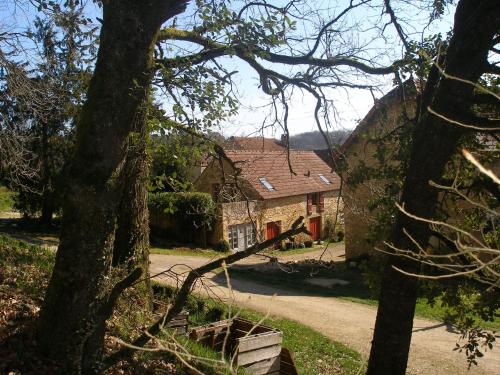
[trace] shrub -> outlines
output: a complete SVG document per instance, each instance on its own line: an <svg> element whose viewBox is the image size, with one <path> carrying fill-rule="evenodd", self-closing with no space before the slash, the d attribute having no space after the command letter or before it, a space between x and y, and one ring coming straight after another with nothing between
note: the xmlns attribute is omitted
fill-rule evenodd
<svg viewBox="0 0 500 375"><path fill-rule="evenodd" d="M151 222L152 227L156 229L160 228L167 227L171 230L171 235L179 237L183 240L188 240L204 238L204 231L211 229L216 219L216 205L209 194L196 192L185 192L181 193L169 192L161 192L159 193L150 193L148 197L148 207L153 214Z"/></svg>
<svg viewBox="0 0 500 375"><path fill-rule="evenodd" d="M198 227L205 225L209 228L212 226L216 218L216 206L210 195L206 193L192 192L174 193L176 192L162 192L158 193L149 194L148 199L148 207L152 210L160 211L168 215L175 216L176 219L184 221L185 224L189 224Z"/></svg>
<svg viewBox="0 0 500 375"><path fill-rule="evenodd" d="M323 234L324 239L329 240L334 238L335 234L335 229L334 220L329 216L328 215L325 219Z"/></svg>
<svg viewBox="0 0 500 375"><path fill-rule="evenodd" d="M228 252L230 251L230 247L228 242L226 240L222 239L218 242L218 243L216 247L214 248L218 251L223 252Z"/></svg>

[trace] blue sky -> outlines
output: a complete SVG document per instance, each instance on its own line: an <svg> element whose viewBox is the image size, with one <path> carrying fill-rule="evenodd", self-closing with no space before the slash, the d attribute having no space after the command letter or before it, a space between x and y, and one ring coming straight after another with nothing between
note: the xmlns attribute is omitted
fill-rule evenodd
<svg viewBox="0 0 500 375"><path fill-rule="evenodd" d="M239 113L228 121L224 122L218 130L227 136L234 135L250 135L262 133L267 136L279 137L282 132L280 128L268 128L262 131L262 125L268 113L263 107L270 102L268 98L258 87L259 82L256 73L245 64L235 59L225 59L224 63L238 72L235 79L241 105ZM344 38L351 38L351 43L368 45L367 58L373 56L382 64L401 56L402 47L391 26L386 26L385 39L377 38L378 34L372 25L389 20L386 16L381 16L381 8L364 7L356 11L355 15L346 19L346 24L355 24L363 32L349 33ZM329 113L333 121L330 130L355 128L358 120L362 119L373 104L372 92L356 89L335 89L326 91L336 110ZM448 11L442 19L425 30L425 20L429 12L418 11L407 3L400 2L401 6L395 0L394 5L405 26L407 32L414 38L420 38L423 31L426 35L438 32L446 32L452 25L452 9ZM315 101L311 96L295 90L289 101L290 113L288 125L291 134L315 130L316 126L313 116ZM2 0L0 4L0 29L22 29L30 25L36 13L35 9L28 6L28 1ZM312 2L319 15L327 19L337 14L347 2L347 0L332 1L326 0L317 0ZM378 98L392 87L392 77L374 77L379 90L373 94ZM88 14L93 19L101 16L101 11L91 1L87 1ZM188 22L188 17L194 9L194 0L190 5L186 14L179 18L178 23L181 27ZM305 24L300 31L305 34L312 34L314 30ZM275 68L282 72L290 71L289 68L280 66ZM165 108L169 109L169 103L165 100ZM379 6L382 1L372 1ZM425 0L416 0L415 3L421 3ZM274 4L284 3L275 0Z"/></svg>

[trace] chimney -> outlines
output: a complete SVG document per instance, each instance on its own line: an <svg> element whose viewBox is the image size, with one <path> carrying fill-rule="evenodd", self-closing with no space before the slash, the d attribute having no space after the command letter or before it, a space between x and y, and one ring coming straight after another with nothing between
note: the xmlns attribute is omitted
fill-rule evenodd
<svg viewBox="0 0 500 375"><path fill-rule="evenodd" d="M288 137L286 133L285 133L281 135L281 139L280 142L284 147L288 146Z"/></svg>

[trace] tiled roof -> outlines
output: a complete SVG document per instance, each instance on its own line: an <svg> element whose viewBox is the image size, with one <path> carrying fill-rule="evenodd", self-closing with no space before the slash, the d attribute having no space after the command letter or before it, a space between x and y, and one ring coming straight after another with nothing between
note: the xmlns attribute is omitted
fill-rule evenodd
<svg viewBox="0 0 500 375"><path fill-rule="evenodd" d="M251 151L236 151L226 150L227 156L235 163L236 167L241 169L241 176L247 180L263 199L267 199L318 192L336 190L340 188L340 179L338 175L332 171L330 167L313 151L306 151L290 150L290 162L294 175L290 170L286 151L269 151L265 152ZM259 179L264 177L272 186L275 190L268 190ZM322 181L319 174L324 175L332 184L328 184Z"/></svg>
<svg viewBox="0 0 500 375"><path fill-rule="evenodd" d="M236 150L259 151L285 151L285 146L276 139L272 138L256 137L230 137L225 141L224 145L224 149L229 150Z"/></svg>
<svg viewBox="0 0 500 375"><path fill-rule="evenodd" d="M346 152L352 144L356 142L359 136L369 130L372 125L374 125L374 120L380 113L383 108L396 103L401 102L404 100L415 100L417 89L415 83L412 79L409 79L403 83L403 88L397 86L377 101L364 118L340 147L340 152Z"/></svg>

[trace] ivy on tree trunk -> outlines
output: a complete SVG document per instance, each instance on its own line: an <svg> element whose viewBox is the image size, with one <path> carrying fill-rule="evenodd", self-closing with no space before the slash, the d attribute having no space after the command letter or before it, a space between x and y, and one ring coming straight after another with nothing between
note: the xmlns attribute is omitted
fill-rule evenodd
<svg viewBox="0 0 500 375"><path fill-rule="evenodd" d="M100 46L95 69L77 127L76 143L74 154L67 168L67 190L64 198L61 236L54 269L40 314L38 329L38 341L40 350L57 363L62 374L98 373L102 352L105 322L120 291L141 274L135 270L130 278L126 278L114 286L110 277L117 212L123 191L119 176L125 161L130 132L134 130L136 121L141 121L140 113L148 98L148 89L153 70L153 49L159 29L165 21L185 9L186 1L160 0L123 0L103 2L103 21L100 38Z"/></svg>

